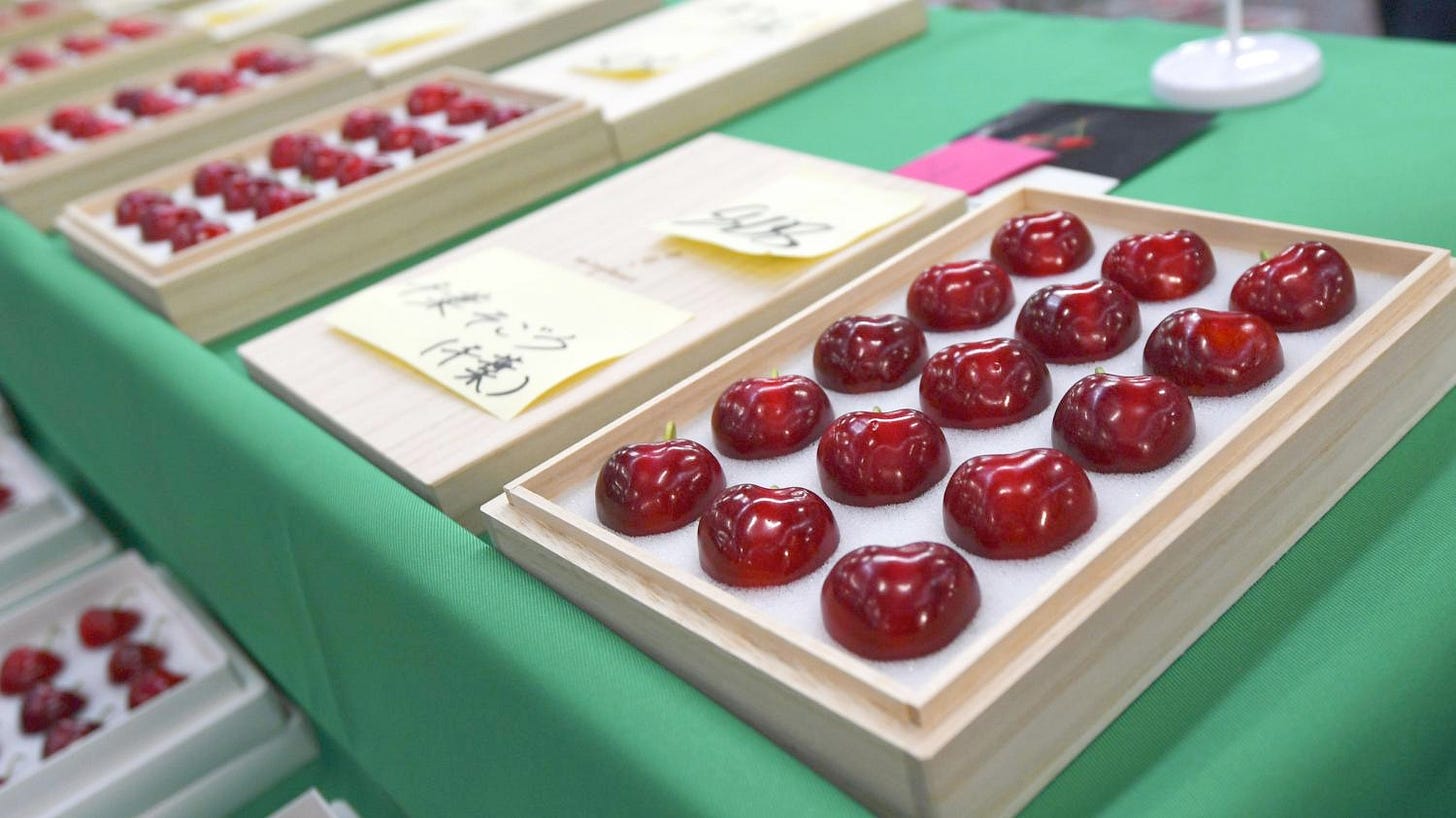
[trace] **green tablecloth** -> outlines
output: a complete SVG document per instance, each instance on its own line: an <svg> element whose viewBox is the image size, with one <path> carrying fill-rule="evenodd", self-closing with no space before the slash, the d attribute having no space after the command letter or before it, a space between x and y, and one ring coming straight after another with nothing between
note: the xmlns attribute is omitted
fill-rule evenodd
<svg viewBox="0 0 1456 818"><path fill-rule="evenodd" d="M329 756L346 779L352 762L413 815L811 816L863 814L861 806L244 378L232 348L275 321L208 348L198 347L71 259L61 243L0 212L0 376L37 437L77 469L109 509L194 589L330 737ZM1028 814L1406 815L1456 812L1456 547L1456 401L1448 398L1033 803ZM1320 36L1329 71L1321 87L1292 102L1223 115L1210 133L1122 188L1128 196L1443 246L1455 245L1456 48ZM724 126L727 133L887 169L1032 96L1149 105L1147 69L1159 53L1201 31L1150 23L935 11L929 35Z"/></svg>

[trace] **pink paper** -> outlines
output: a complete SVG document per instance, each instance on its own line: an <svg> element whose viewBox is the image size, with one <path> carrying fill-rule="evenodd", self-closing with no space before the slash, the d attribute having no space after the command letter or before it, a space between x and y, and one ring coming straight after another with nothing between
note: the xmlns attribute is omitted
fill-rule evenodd
<svg viewBox="0 0 1456 818"><path fill-rule="evenodd" d="M895 170L894 174L963 190L972 196L995 184L1055 158L1058 154L1051 151L987 137L968 136L928 152Z"/></svg>

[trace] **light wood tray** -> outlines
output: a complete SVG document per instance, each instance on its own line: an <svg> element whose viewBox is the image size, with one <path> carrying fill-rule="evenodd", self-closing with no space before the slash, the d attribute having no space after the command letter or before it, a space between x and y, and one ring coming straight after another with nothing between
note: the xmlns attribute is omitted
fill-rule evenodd
<svg viewBox="0 0 1456 818"><path fill-rule="evenodd" d="M401 364L330 329L321 310L241 346L239 352L254 378L370 459L401 482L475 531L485 526L478 504L510 479L827 292L965 212L963 193L722 135L707 135L400 274L418 277L489 247L506 247L687 310L695 317L656 341L592 373L511 420L502 422ZM653 223L718 204L736 191L748 192L801 167L820 168L884 190L918 192L925 200L916 212L830 256L807 260L755 258L665 237L651 230Z"/></svg>
<svg viewBox="0 0 1456 818"><path fill-rule="evenodd" d="M951 816L1011 814L1029 800L1257 578L1454 383L1456 280L1448 251L1123 200L1024 190L969 215L829 296L518 480L485 506L492 540L504 553L795 753L868 806L886 815ZM1399 279L1388 294L1344 327L1314 360L1290 374L1229 430L1171 473L1161 488L1091 542L1025 602L925 686L900 685L880 667L779 624L723 589L562 506L571 488L589 484L607 455L625 442L654 439L667 419L683 420L706 411L727 383L762 373L812 342L827 324L901 294L921 269L954 256L1015 214L1056 208L1130 232L1189 227L1215 245L1253 252L1311 238L1332 242L1357 269Z"/></svg>
<svg viewBox="0 0 1456 818"><path fill-rule="evenodd" d="M531 16L493 15L488 11L478 12L469 31L438 40L420 39L441 24L432 14L434 8L447 9L461 0L440 0L416 4L315 39L318 50L364 61L372 77L386 83L450 64L483 71L496 69L660 6L660 0L567 0ZM420 40L416 45L380 54L373 51L375 40L382 35L397 41Z"/></svg>
<svg viewBox="0 0 1456 818"><path fill-rule="evenodd" d="M46 37L53 34L83 25L97 17L78 3L67 0L56 0L54 9L51 13L32 18L16 18L12 25L0 29L0 48L6 48ZM6 10L14 3L5 3Z"/></svg>
<svg viewBox="0 0 1456 818"><path fill-rule="evenodd" d="M168 66L213 47L211 41L200 31L180 24L175 18L157 14L131 15L139 19L155 19L166 23L168 29L150 37L128 43L107 52L41 72L23 81L0 86L0 117L10 117L33 109L53 106L58 102L108 85L116 79ZM53 37L33 45L50 49L59 49L59 37ZM88 31L104 29L106 23L94 23L77 30Z"/></svg>
<svg viewBox="0 0 1456 818"><path fill-rule="evenodd" d="M350 22L402 4L406 0L304 0L288 0L277 13L246 16L248 9L263 5L253 0L212 0L208 2L190 4L178 14L184 22L208 33L213 40L223 43L231 43L267 32L306 36Z"/></svg>
<svg viewBox="0 0 1456 818"><path fill-rule="evenodd" d="M210 147L236 140L371 90L372 86L362 66L350 59L314 53L312 66L283 76L266 87L229 94L209 104L152 119L144 126L85 143L80 148L0 168L0 201L42 230L50 227L66 203L97 190L109 187ZM154 87L171 81L180 70L204 64L226 65L231 56L222 54L209 61L195 61L161 72L129 78L103 91L96 91L61 102L92 107L111 102L115 89L124 86ZM267 46L298 54L310 53L304 41L273 34L236 47ZM47 122L54 105L19 115L4 124L32 127Z"/></svg>
<svg viewBox="0 0 1456 818"><path fill-rule="evenodd" d="M688 0L620 25L508 68L498 74L502 79L586 98L601 105L623 159L639 157L839 70L924 31L927 22L924 4L918 0L870 0L855 14L790 41L750 33L733 47L649 79L628 81L595 77L572 70L582 55L595 56L600 41L632 28L650 24L657 15L678 13L687 5L721 0Z"/></svg>
<svg viewBox="0 0 1456 818"><path fill-rule="evenodd" d="M611 144L598 112L587 104L495 82L475 72L449 69L347 102L229 146L216 149L68 205L57 224L78 257L196 339L210 340L528 203L612 166ZM472 90L534 106L533 113L492 130L476 143L433 153L407 168L359 181L331 199L305 203L268 218L252 229L208 241L157 264L120 239L107 223L116 202L126 191L142 188L172 190L189 184L194 169L209 158L260 157L279 133L336 128L348 111L361 106L388 108L402 104L410 89L428 79L446 80Z"/></svg>

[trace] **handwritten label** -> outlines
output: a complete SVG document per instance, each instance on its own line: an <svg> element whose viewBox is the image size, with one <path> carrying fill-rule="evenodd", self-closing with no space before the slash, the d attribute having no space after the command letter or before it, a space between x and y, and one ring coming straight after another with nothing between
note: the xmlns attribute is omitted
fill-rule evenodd
<svg viewBox="0 0 1456 818"><path fill-rule="evenodd" d="M429 2L369 20L315 40L315 45L324 52L352 55L394 68L406 66L419 54L441 54L469 39L504 31L529 19L570 4L574 0L434 0Z"/></svg>
<svg viewBox="0 0 1456 818"><path fill-rule="evenodd" d="M920 195L884 189L804 170L714 207L654 225L656 231L677 237L716 245L742 254L794 258L813 258L836 252L860 238L910 214L924 202Z"/></svg>
<svg viewBox="0 0 1456 818"><path fill-rule="evenodd" d="M378 284L348 299L326 316L335 328L396 358L502 420L513 418L554 387L584 370L634 351L689 319L690 313L587 278L506 248L492 247L420 276Z"/></svg>

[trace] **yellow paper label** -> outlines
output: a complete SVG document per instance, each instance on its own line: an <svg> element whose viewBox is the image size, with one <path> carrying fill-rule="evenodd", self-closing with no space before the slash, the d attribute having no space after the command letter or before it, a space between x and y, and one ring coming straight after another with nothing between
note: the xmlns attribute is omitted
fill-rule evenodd
<svg viewBox="0 0 1456 818"><path fill-rule="evenodd" d="M456 34L463 30L464 25L451 25L437 27L430 30L389 39L378 42L368 47L365 53L371 57L389 56L401 52L410 50L418 47Z"/></svg>
<svg viewBox="0 0 1456 818"><path fill-rule="evenodd" d="M234 4L230 7L204 13L203 19L205 27L212 28L224 26L244 20L269 11L277 4L272 2L253 2L255 3Z"/></svg>
<svg viewBox="0 0 1456 818"><path fill-rule="evenodd" d="M813 258L836 252L862 237L910 214L923 203L923 197L913 193L887 190L830 176L821 172L800 171L716 206L653 225L656 231L672 236L712 244L741 254L793 258Z"/></svg>
<svg viewBox="0 0 1456 818"><path fill-rule="evenodd" d="M328 322L336 329L393 356L458 395L505 421L519 414L549 390L578 373L636 350L691 318L686 311L595 281L506 248L492 247L410 280L384 282L347 299L327 315Z"/></svg>

